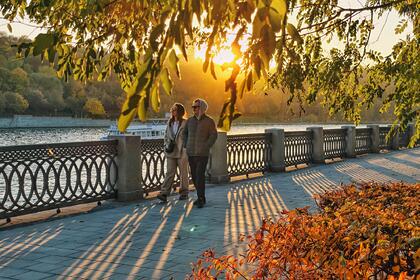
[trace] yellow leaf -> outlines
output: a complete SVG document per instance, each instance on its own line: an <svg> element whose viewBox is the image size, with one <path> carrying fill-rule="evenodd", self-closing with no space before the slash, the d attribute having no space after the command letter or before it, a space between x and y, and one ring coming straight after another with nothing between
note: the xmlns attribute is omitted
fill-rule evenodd
<svg viewBox="0 0 420 280"><path fill-rule="evenodd" d="M147 117L146 115L146 111L145 96L142 96L140 99L138 107L138 112L137 110L138 116L138 117L141 121L145 122Z"/></svg>
<svg viewBox="0 0 420 280"><path fill-rule="evenodd" d="M211 74L216 81L217 79L215 72L215 66L213 60L211 60L210 63L210 68Z"/></svg>
<svg viewBox="0 0 420 280"><path fill-rule="evenodd" d="M243 96L243 95L245 91L247 79L246 76L242 81L239 88L239 96L242 100Z"/></svg>
<svg viewBox="0 0 420 280"><path fill-rule="evenodd" d="M129 99L127 97L127 99L124 103L122 109L123 113L125 111L128 113L124 114L120 114L117 125L118 125L118 130L121 132L125 132L127 128L131 122L134 117L136 112L135 108L134 108L127 112L128 108Z"/></svg>
<svg viewBox="0 0 420 280"><path fill-rule="evenodd" d="M247 83L247 89L249 92L252 88L253 84L253 80L252 71L249 71L248 74L247 79L246 77Z"/></svg>
<svg viewBox="0 0 420 280"><path fill-rule="evenodd" d="M286 14L287 12L287 1L285 0L272 0L270 7L274 9L283 19Z"/></svg>
<svg viewBox="0 0 420 280"><path fill-rule="evenodd" d="M274 32L279 32L281 28L282 22L287 12L287 4L286 0L273 0L271 3L270 7L269 14L270 23Z"/></svg>
<svg viewBox="0 0 420 280"><path fill-rule="evenodd" d="M176 54L174 50L172 49L169 55L168 60L169 66L171 70L175 72L178 78L181 79L181 77L179 69L179 63L178 65L179 59Z"/></svg>
<svg viewBox="0 0 420 280"><path fill-rule="evenodd" d="M259 10L258 8L257 16L254 17L254 19L252 29L252 37L253 39L257 39L260 37L260 33L262 28L265 23L266 22L261 19L264 19L265 13L265 8L260 8Z"/></svg>
<svg viewBox="0 0 420 280"><path fill-rule="evenodd" d="M152 108L155 112L159 112L160 108L160 97L158 89L158 87L156 84L152 87L151 92L151 102Z"/></svg>
<svg viewBox="0 0 420 280"><path fill-rule="evenodd" d="M163 88L165 92L168 96L171 96L172 90L173 85L169 75L169 72L167 68L165 68L160 74L160 80Z"/></svg>

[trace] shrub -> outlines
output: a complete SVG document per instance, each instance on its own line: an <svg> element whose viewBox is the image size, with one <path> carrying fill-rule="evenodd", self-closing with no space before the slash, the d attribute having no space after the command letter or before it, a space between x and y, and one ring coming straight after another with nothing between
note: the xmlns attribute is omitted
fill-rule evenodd
<svg viewBox="0 0 420 280"><path fill-rule="evenodd" d="M419 202L420 184L393 183L395 184L368 184L347 186L337 191L326 193L316 198L319 209L318 213L310 214L308 208L285 211L279 221L263 220L261 228L248 238L248 247L246 255L238 258L231 256L217 257L213 250L207 250L194 266L189 279L214 279L223 277L227 279L417 279L420 274L420 233L419 220L420 206ZM243 264L255 267L251 270L244 271Z"/></svg>

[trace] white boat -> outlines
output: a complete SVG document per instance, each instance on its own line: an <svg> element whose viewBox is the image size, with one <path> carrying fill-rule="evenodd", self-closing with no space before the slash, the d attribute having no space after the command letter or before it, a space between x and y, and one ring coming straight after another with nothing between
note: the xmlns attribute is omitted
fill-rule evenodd
<svg viewBox="0 0 420 280"><path fill-rule="evenodd" d="M123 134L118 129L116 124L110 126L108 130L108 134L100 139L106 139L110 136L131 135L141 136L141 139L163 139L165 132L167 119L152 119L145 123L132 122Z"/></svg>

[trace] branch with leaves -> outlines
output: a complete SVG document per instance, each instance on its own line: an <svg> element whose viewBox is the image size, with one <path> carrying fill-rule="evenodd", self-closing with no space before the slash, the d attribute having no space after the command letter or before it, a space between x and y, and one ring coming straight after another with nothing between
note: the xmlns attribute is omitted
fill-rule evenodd
<svg viewBox="0 0 420 280"><path fill-rule="evenodd" d="M19 18L28 18L33 22L47 28L47 32L38 35L33 42L20 44L18 48L21 55L39 55L55 66L58 76L67 79L71 76L82 81L93 79L104 80L113 72L117 75L127 96L119 120L119 130L124 131L135 116L144 121L150 106L155 111L160 111L160 93L172 95L173 74L180 78L179 63L180 58L189 59L188 46L201 42L207 47L203 69L216 78L214 57L220 47L230 43L236 59L225 68L231 71L225 87L230 96L223 107L219 119L218 126L228 131L233 121L242 114L236 109L236 101L255 89L256 84L264 84L264 90L277 86L290 95L290 102L296 98L302 102L319 102L325 104L332 114L342 112L349 119L359 122L361 106L384 96L385 88L390 85L395 86L395 92L384 99L384 111L391 103L395 109L396 121L404 129L407 123L415 120L419 131L417 82L419 31L418 1L368 0L363 7L340 7L335 1L287 0L192 0L137 1L119 0L51 1L0 0L0 9L2 16L11 22ZM373 15L379 15L392 9L412 23L414 34L401 43L396 43L392 56L384 59L380 54L367 49L374 23ZM324 38L344 43L342 49L332 48L327 56ZM405 69L398 59L401 52L406 53L412 59ZM231 43L226 40L227 33L235 33L235 40ZM369 18L363 18L363 12L369 13ZM291 23L291 17L296 17L297 23ZM403 79L405 87L398 86ZM238 45L242 41L247 41L246 45ZM361 82L368 75L369 81ZM404 30L404 24L398 32Z"/></svg>

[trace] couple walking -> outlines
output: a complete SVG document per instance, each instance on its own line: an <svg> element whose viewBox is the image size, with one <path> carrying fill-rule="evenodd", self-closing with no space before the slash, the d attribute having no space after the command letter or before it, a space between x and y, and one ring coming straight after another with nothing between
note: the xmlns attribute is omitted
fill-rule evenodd
<svg viewBox="0 0 420 280"><path fill-rule="evenodd" d="M189 186L188 163L190 167L193 184L197 192L197 199L194 203L198 208L202 208L206 202L205 193L205 172L208 160L210 149L217 139L217 132L215 124L212 118L206 115L208 106L205 100L201 99L196 99L193 103L192 108L194 116L184 120L185 110L183 105L179 103L175 103L171 109L171 117L167 124L164 141L165 145L165 152L167 160L167 172L160 193L157 197L162 201L166 202L171 190L177 168L179 168L180 178L180 194L179 199L184 200L188 198Z"/></svg>

